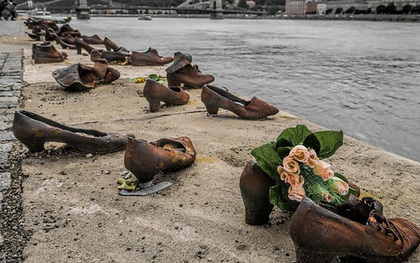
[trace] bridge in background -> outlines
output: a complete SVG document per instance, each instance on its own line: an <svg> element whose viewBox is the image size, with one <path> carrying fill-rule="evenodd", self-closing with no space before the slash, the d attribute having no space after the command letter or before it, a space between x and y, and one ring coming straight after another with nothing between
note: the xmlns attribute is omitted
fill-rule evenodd
<svg viewBox="0 0 420 263"><path fill-rule="evenodd" d="M56 3L67 1L69 0L52 0L41 4L42 8L47 9L52 12L66 12L71 13L76 11L78 19L89 19L89 13L93 11L105 14L143 14L147 13L151 14L155 13L164 14L203 14L210 15L210 18L215 19L221 19L224 14L248 15L257 16L263 16L267 13L259 11L253 11L245 9L223 9L222 0L188 0L176 7L159 7L141 6L127 5L113 1L104 1L106 4L87 6L87 0L75 0L75 3L73 7L57 7ZM27 4L23 3L18 6L18 9L23 10L28 10L29 8Z"/></svg>

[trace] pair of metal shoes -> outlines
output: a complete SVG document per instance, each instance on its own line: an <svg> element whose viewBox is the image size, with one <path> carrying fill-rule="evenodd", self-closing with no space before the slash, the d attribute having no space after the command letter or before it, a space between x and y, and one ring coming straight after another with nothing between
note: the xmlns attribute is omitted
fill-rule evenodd
<svg viewBox="0 0 420 263"><path fill-rule="evenodd" d="M167 75L166 75L168 82L168 86L179 86L184 85L184 87L195 88L200 88L214 81L214 77L212 75L204 74L199 70L197 65L192 64L192 56L187 53L176 52L174 55L174 62L166 69Z"/></svg>
<svg viewBox="0 0 420 263"><path fill-rule="evenodd" d="M164 57L159 55L157 50L149 47L149 49L143 52L135 51L131 52L125 48L116 44L106 36L102 42L105 46L106 50L99 50L103 58L107 59L108 62L112 62L123 63L124 65L143 66L162 66L166 64L171 63L174 59L171 57ZM95 48L89 45L90 44L84 40L86 39L75 38L75 44L78 54L81 54L82 49L84 49L90 54Z"/></svg>
<svg viewBox="0 0 420 263"><path fill-rule="evenodd" d="M241 118L246 119L259 119L274 115L279 112L278 108L269 104L254 96L251 100L246 100L238 97L230 93L226 89L222 89L215 86L209 85L202 86L201 99L204 104L209 115L213 116L217 115L219 108L225 109L234 113Z"/></svg>
<svg viewBox="0 0 420 263"><path fill-rule="evenodd" d="M15 112L12 129L14 136L28 148L31 153L44 151L45 143L52 142L58 142L91 153L99 153L104 154L118 151L125 150L124 162L125 166L136 178L136 183L134 187L131 191L124 189L120 191L120 195L146 195L160 190L169 186L169 181L154 185L154 178L158 173L166 171L178 171L190 166L194 163L196 156L196 152L192 143L188 137L166 138L161 139L154 142L148 142L144 140L135 139L133 135L129 135L116 133L107 133L91 129L85 129L70 127L59 123L34 113L27 111L20 110Z"/></svg>
<svg viewBox="0 0 420 263"><path fill-rule="evenodd" d="M157 50L151 47L147 50L143 52L138 51L134 51L130 52L130 51L123 47L118 45L106 36L104 39L104 43L106 50L104 53L105 55L112 54L112 52L125 52L128 59L127 64L135 66L162 66L166 64L170 63L175 59L169 56L165 57L166 56L160 56Z"/></svg>
<svg viewBox="0 0 420 263"><path fill-rule="evenodd" d="M34 60L35 64L42 63L52 63L61 62L65 60L68 56L67 53L58 51L51 42L47 41L48 42L37 43L32 45L32 57Z"/></svg>
<svg viewBox="0 0 420 263"><path fill-rule="evenodd" d="M91 60L95 63L93 67L79 63L74 64L67 67L60 68L53 71L52 75L59 84L64 87L70 90L81 91L87 91L94 88L98 85L105 84L109 84L116 80L120 78L120 72L113 68L108 66L108 61L102 57L98 50L94 50L91 54Z"/></svg>
<svg viewBox="0 0 420 263"><path fill-rule="evenodd" d="M401 218L386 219L382 213L383 206L380 202L372 198L364 198L360 199L356 196L351 195L348 201L337 209L333 210L322 207L306 197L298 205L291 220L289 232L296 248L297 263L327 263L337 258L342 262L401 262L410 256L420 244L420 228L412 222ZM268 223L273 206L269 201L269 188L277 183L269 175L265 173L255 161L249 161L242 172L240 179L240 188L245 208L245 223L252 225L262 225ZM353 189L360 193L360 188L353 183L349 183Z"/></svg>
<svg viewBox="0 0 420 263"><path fill-rule="evenodd" d="M56 43L60 45L64 49L77 49L75 42L75 38L73 36L69 34L63 37L58 35L59 34L54 34ZM96 35L90 36L82 35L81 39L87 44L103 44L104 40L99 37L99 36L95 34ZM80 49L81 51L82 45L81 47L79 42Z"/></svg>

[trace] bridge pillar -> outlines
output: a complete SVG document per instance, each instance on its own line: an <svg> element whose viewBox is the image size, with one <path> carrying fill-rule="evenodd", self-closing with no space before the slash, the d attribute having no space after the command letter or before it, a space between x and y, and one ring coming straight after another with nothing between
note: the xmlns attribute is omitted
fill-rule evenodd
<svg viewBox="0 0 420 263"><path fill-rule="evenodd" d="M211 0L210 3L211 3L210 8L212 11L210 14L210 19L223 19L223 15L222 0Z"/></svg>
<svg viewBox="0 0 420 263"><path fill-rule="evenodd" d="M87 0L76 0L76 8L75 8L77 16L77 19L90 19L90 9L87 5Z"/></svg>

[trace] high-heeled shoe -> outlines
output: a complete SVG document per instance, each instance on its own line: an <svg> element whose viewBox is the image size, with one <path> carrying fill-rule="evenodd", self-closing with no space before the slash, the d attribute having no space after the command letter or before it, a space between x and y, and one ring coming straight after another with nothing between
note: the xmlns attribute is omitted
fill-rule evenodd
<svg viewBox="0 0 420 263"><path fill-rule="evenodd" d="M291 220L289 232L295 246L296 250L297 263L327 263L332 261L335 257L351 258L368 262L384 263L389 262L401 262L410 256L419 245L420 241L420 228L406 219L398 218L386 219L377 226L372 226L368 224L362 224L351 220L334 213L316 204L306 196L300 203Z"/></svg>
<svg viewBox="0 0 420 263"><path fill-rule="evenodd" d="M277 114L279 111L277 108L255 97L254 97L249 101L240 98L228 92L227 91L211 85L207 85L202 88L201 99L205 106L209 114L214 115L218 114L218 109L220 108L228 110L234 113L240 117L246 119L258 119Z"/></svg>
<svg viewBox="0 0 420 263"><path fill-rule="evenodd" d="M247 162L247 163L241 175L239 184L242 198L244 203L245 211L245 223L252 225L261 225L269 223L269 216L271 213L274 206L269 202L269 188L277 183L266 173L265 173L255 161L251 160Z"/></svg>
<svg viewBox="0 0 420 263"><path fill-rule="evenodd" d="M261 225L269 223L269 217L274 207L269 200L269 189L277 183L266 173L262 169L254 160L247 161L247 163L241 175L239 185L245 209L245 223L252 225ZM354 197L357 198L360 193L360 187L351 182L347 182L357 195ZM336 210L339 211L343 214L348 213L348 208L346 205L350 204L350 201Z"/></svg>
<svg viewBox="0 0 420 263"><path fill-rule="evenodd" d="M120 46L119 46L110 39L107 37L105 37L104 40L104 45L107 51L117 51L122 50L120 51L129 53L131 52L124 47Z"/></svg>
<svg viewBox="0 0 420 263"><path fill-rule="evenodd" d="M153 80L148 78L145 85L143 90L143 94L146 99L149 103L150 109L151 112L155 112L159 109L161 101L166 103L166 105L183 105L188 103L190 97L189 93L185 91L180 87L168 87Z"/></svg>
<svg viewBox="0 0 420 263"><path fill-rule="evenodd" d="M192 57L191 55L187 53L175 52L174 55L174 60L173 62L166 70L167 73L171 73L171 74L186 66L192 63Z"/></svg>
<svg viewBox="0 0 420 263"><path fill-rule="evenodd" d="M28 111L19 110L15 112L12 129L14 136L28 148L30 152L34 153L43 151L45 142L60 142L87 152L96 153L108 153L118 151L125 149L128 140L127 135L106 133L91 129L81 129L69 127Z"/></svg>
<svg viewBox="0 0 420 263"><path fill-rule="evenodd" d="M55 35L55 39L57 44L59 44L62 48L63 49L76 49L76 46L74 45L74 41L73 39L73 44L69 43L66 41L65 40L66 38L65 37L61 37L57 35Z"/></svg>
<svg viewBox="0 0 420 263"><path fill-rule="evenodd" d="M88 53L89 55L95 48L91 46L80 38L78 37L74 37L74 43L76 47L77 53L77 54L81 54L82 49L86 50Z"/></svg>
<svg viewBox="0 0 420 263"><path fill-rule="evenodd" d="M167 72L168 86L181 86L181 84L184 84L184 87L197 88L201 88L206 84L210 83L214 81L214 77L211 75L203 75L201 71L199 70L197 65L188 64L173 73Z"/></svg>
<svg viewBox="0 0 420 263"><path fill-rule="evenodd" d="M149 47L148 51L142 52L133 51L130 56L130 64L134 66L144 66L148 65L153 66L162 66L166 64L170 63L175 59L172 57L164 57L159 55L156 49Z"/></svg>
<svg viewBox="0 0 420 263"><path fill-rule="evenodd" d="M139 183L148 183L152 181L157 173L166 170L170 170L175 171L183 169L190 166L194 163L196 156L196 152L191 141L188 137L181 137L169 139L164 138L157 141L149 143L144 140L138 140L133 137L129 137L125 152L124 161L125 167L137 178Z"/></svg>

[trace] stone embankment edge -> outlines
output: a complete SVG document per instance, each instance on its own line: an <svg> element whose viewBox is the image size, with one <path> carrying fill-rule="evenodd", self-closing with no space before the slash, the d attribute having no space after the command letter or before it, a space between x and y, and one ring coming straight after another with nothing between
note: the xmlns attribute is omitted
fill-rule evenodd
<svg viewBox="0 0 420 263"><path fill-rule="evenodd" d="M12 182L12 175L17 167L13 166L9 160L13 149L13 143L15 139L11 130L14 112L18 108L22 85L22 63L23 55L21 50L20 52L6 53L0 53L0 109L2 114L0 116L0 180L0 211L4 212L5 208L2 206L5 192L10 190ZM0 263L6 263L6 255L4 249L4 243L7 242L0 231ZM2 229L7 222L2 222Z"/></svg>

